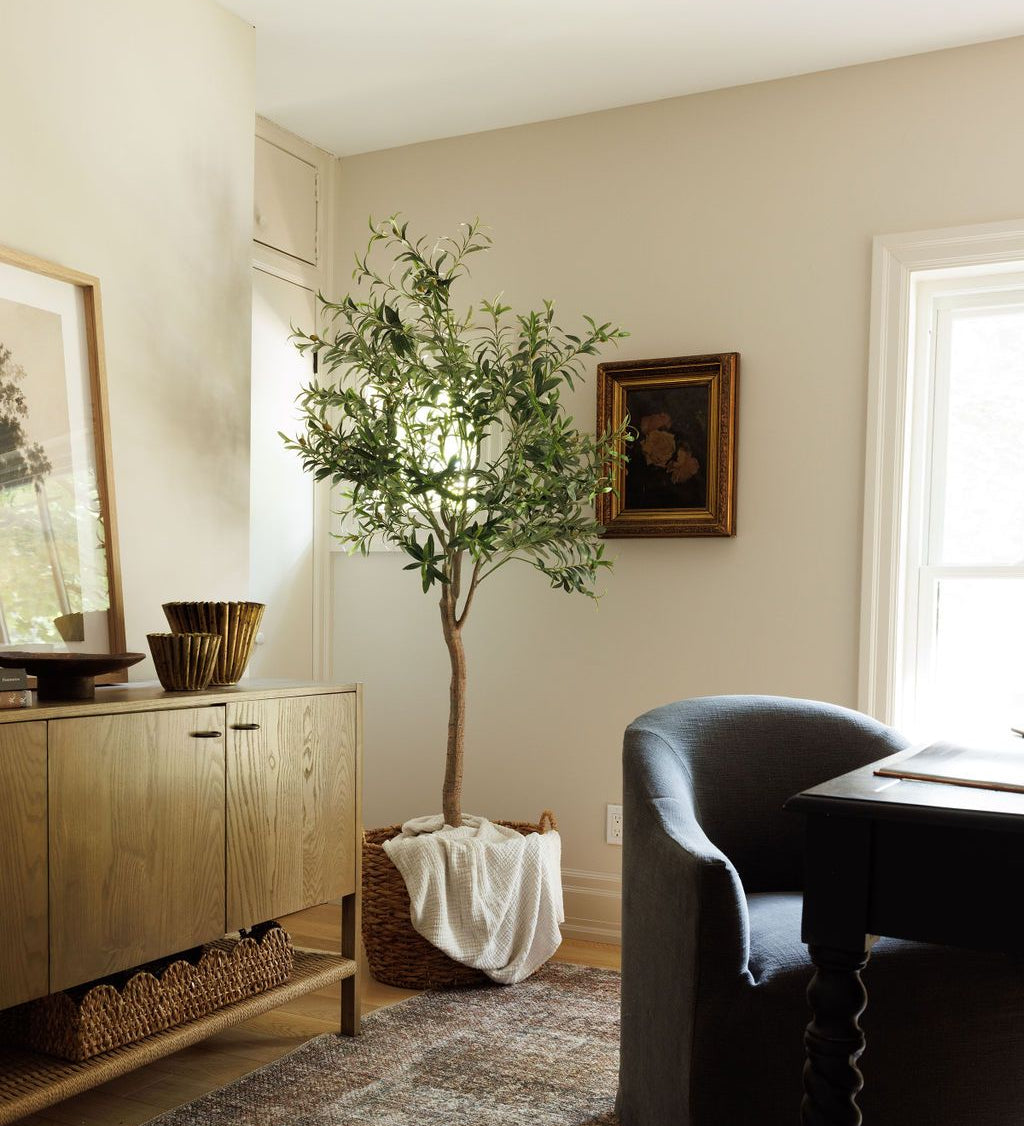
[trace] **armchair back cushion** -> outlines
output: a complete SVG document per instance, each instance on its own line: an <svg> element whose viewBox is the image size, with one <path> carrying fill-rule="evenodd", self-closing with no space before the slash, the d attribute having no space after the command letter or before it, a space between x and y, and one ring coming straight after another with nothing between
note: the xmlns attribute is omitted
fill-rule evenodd
<svg viewBox="0 0 1024 1126"><path fill-rule="evenodd" d="M735 866L746 893L799 890L802 886L803 850L803 820L783 811L783 803L797 792L905 748L908 742L896 732L859 712L820 702L769 696L719 696L686 700L653 710L638 718L626 732L626 751L639 734L659 736L683 764L690 781L696 818L707 837Z"/></svg>

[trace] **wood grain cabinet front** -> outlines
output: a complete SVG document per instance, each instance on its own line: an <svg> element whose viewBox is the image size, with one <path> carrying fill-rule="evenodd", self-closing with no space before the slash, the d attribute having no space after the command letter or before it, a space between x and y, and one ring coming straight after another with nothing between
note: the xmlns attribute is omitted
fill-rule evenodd
<svg viewBox="0 0 1024 1126"><path fill-rule="evenodd" d="M360 1032L356 961L360 926L361 746L361 690L358 685L332 686L258 680L197 693L166 693L156 685L110 686L91 701L33 702L26 708L0 711L0 1010L215 941L228 932L329 901L340 900L341 952L297 951L293 978L250 1002L262 1011L332 983L341 983L340 1029L348 1035ZM69 1064L0 1044L0 1126L18 1119L248 1017L249 1006L230 1006L116 1052Z"/></svg>
<svg viewBox="0 0 1024 1126"><path fill-rule="evenodd" d="M206 942L224 931L225 765L225 710L223 705L127 714L109 714L54 720L49 723L49 830L50 989L56 991Z"/></svg>
<svg viewBox="0 0 1024 1126"><path fill-rule="evenodd" d="M232 930L354 893L356 876L356 697L353 692L227 703L227 929Z"/></svg>
<svg viewBox="0 0 1024 1126"><path fill-rule="evenodd" d="M0 821L0 1009L46 994L48 990L47 941L47 858L46 723L30 722L0 726L0 793L3 797Z"/></svg>

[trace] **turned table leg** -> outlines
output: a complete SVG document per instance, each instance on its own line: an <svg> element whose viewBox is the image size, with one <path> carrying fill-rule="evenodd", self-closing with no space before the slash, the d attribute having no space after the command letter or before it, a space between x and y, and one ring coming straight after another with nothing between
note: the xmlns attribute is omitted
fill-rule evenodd
<svg viewBox="0 0 1024 1126"><path fill-rule="evenodd" d="M858 1019L866 1007L867 995L860 974L868 960L869 952L838 949L811 944L808 952L817 970L807 990L812 1016L805 1033L806 1059L803 1076L805 1094L801 1106L802 1126L858 1126L863 1120L855 1098L864 1084L857 1062L866 1044Z"/></svg>

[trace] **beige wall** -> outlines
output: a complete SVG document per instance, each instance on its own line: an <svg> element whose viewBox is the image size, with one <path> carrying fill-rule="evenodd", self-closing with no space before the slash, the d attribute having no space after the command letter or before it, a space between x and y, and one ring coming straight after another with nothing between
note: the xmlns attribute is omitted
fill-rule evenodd
<svg viewBox="0 0 1024 1126"><path fill-rule="evenodd" d="M497 249L475 264L475 287L484 292L502 289L514 307L558 298L563 324L582 311L621 322L633 333L616 354L627 359L737 349L741 354L737 538L614 542L609 549L617 565L599 609L551 591L533 571L507 569L482 590L466 635L471 674L465 808L492 816L525 817L550 804L561 815L567 868L614 874L620 853L603 843L604 803L619 799L621 731L638 712L678 698L707 693L768 692L855 704L871 237L878 233L1001 220L1024 213L1024 149L1017 143L1024 92L1024 38L393 150L341 161L338 250L344 263L363 242L366 217L401 209L425 232L445 232L476 214L492 225ZM366 681L366 822L386 823L437 808L445 713L445 661L434 604L423 598L396 555L336 559L337 675ZM576 918L612 919L613 898L571 894L568 911ZM574 404L582 426L594 422L593 380Z"/></svg>
<svg viewBox="0 0 1024 1126"><path fill-rule="evenodd" d="M112 439L129 649L145 650L145 632L166 628L159 603L172 598L245 597L248 566L249 333L254 75L252 30L208 0L87 0L0 0L3 53L0 87L0 243L99 276L104 306ZM149 661L135 672L152 676Z"/></svg>

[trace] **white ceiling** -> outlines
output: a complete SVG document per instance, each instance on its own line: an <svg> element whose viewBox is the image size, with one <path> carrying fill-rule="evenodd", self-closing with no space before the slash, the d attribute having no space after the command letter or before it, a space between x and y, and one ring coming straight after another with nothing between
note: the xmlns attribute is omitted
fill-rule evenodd
<svg viewBox="0 0 1024 1126"><path fill-rule="evenodd" d="M944 48L1024 34L1023 0L498 0L222 0L220 4L256 27L258 112L339 156Z"/></svg>

